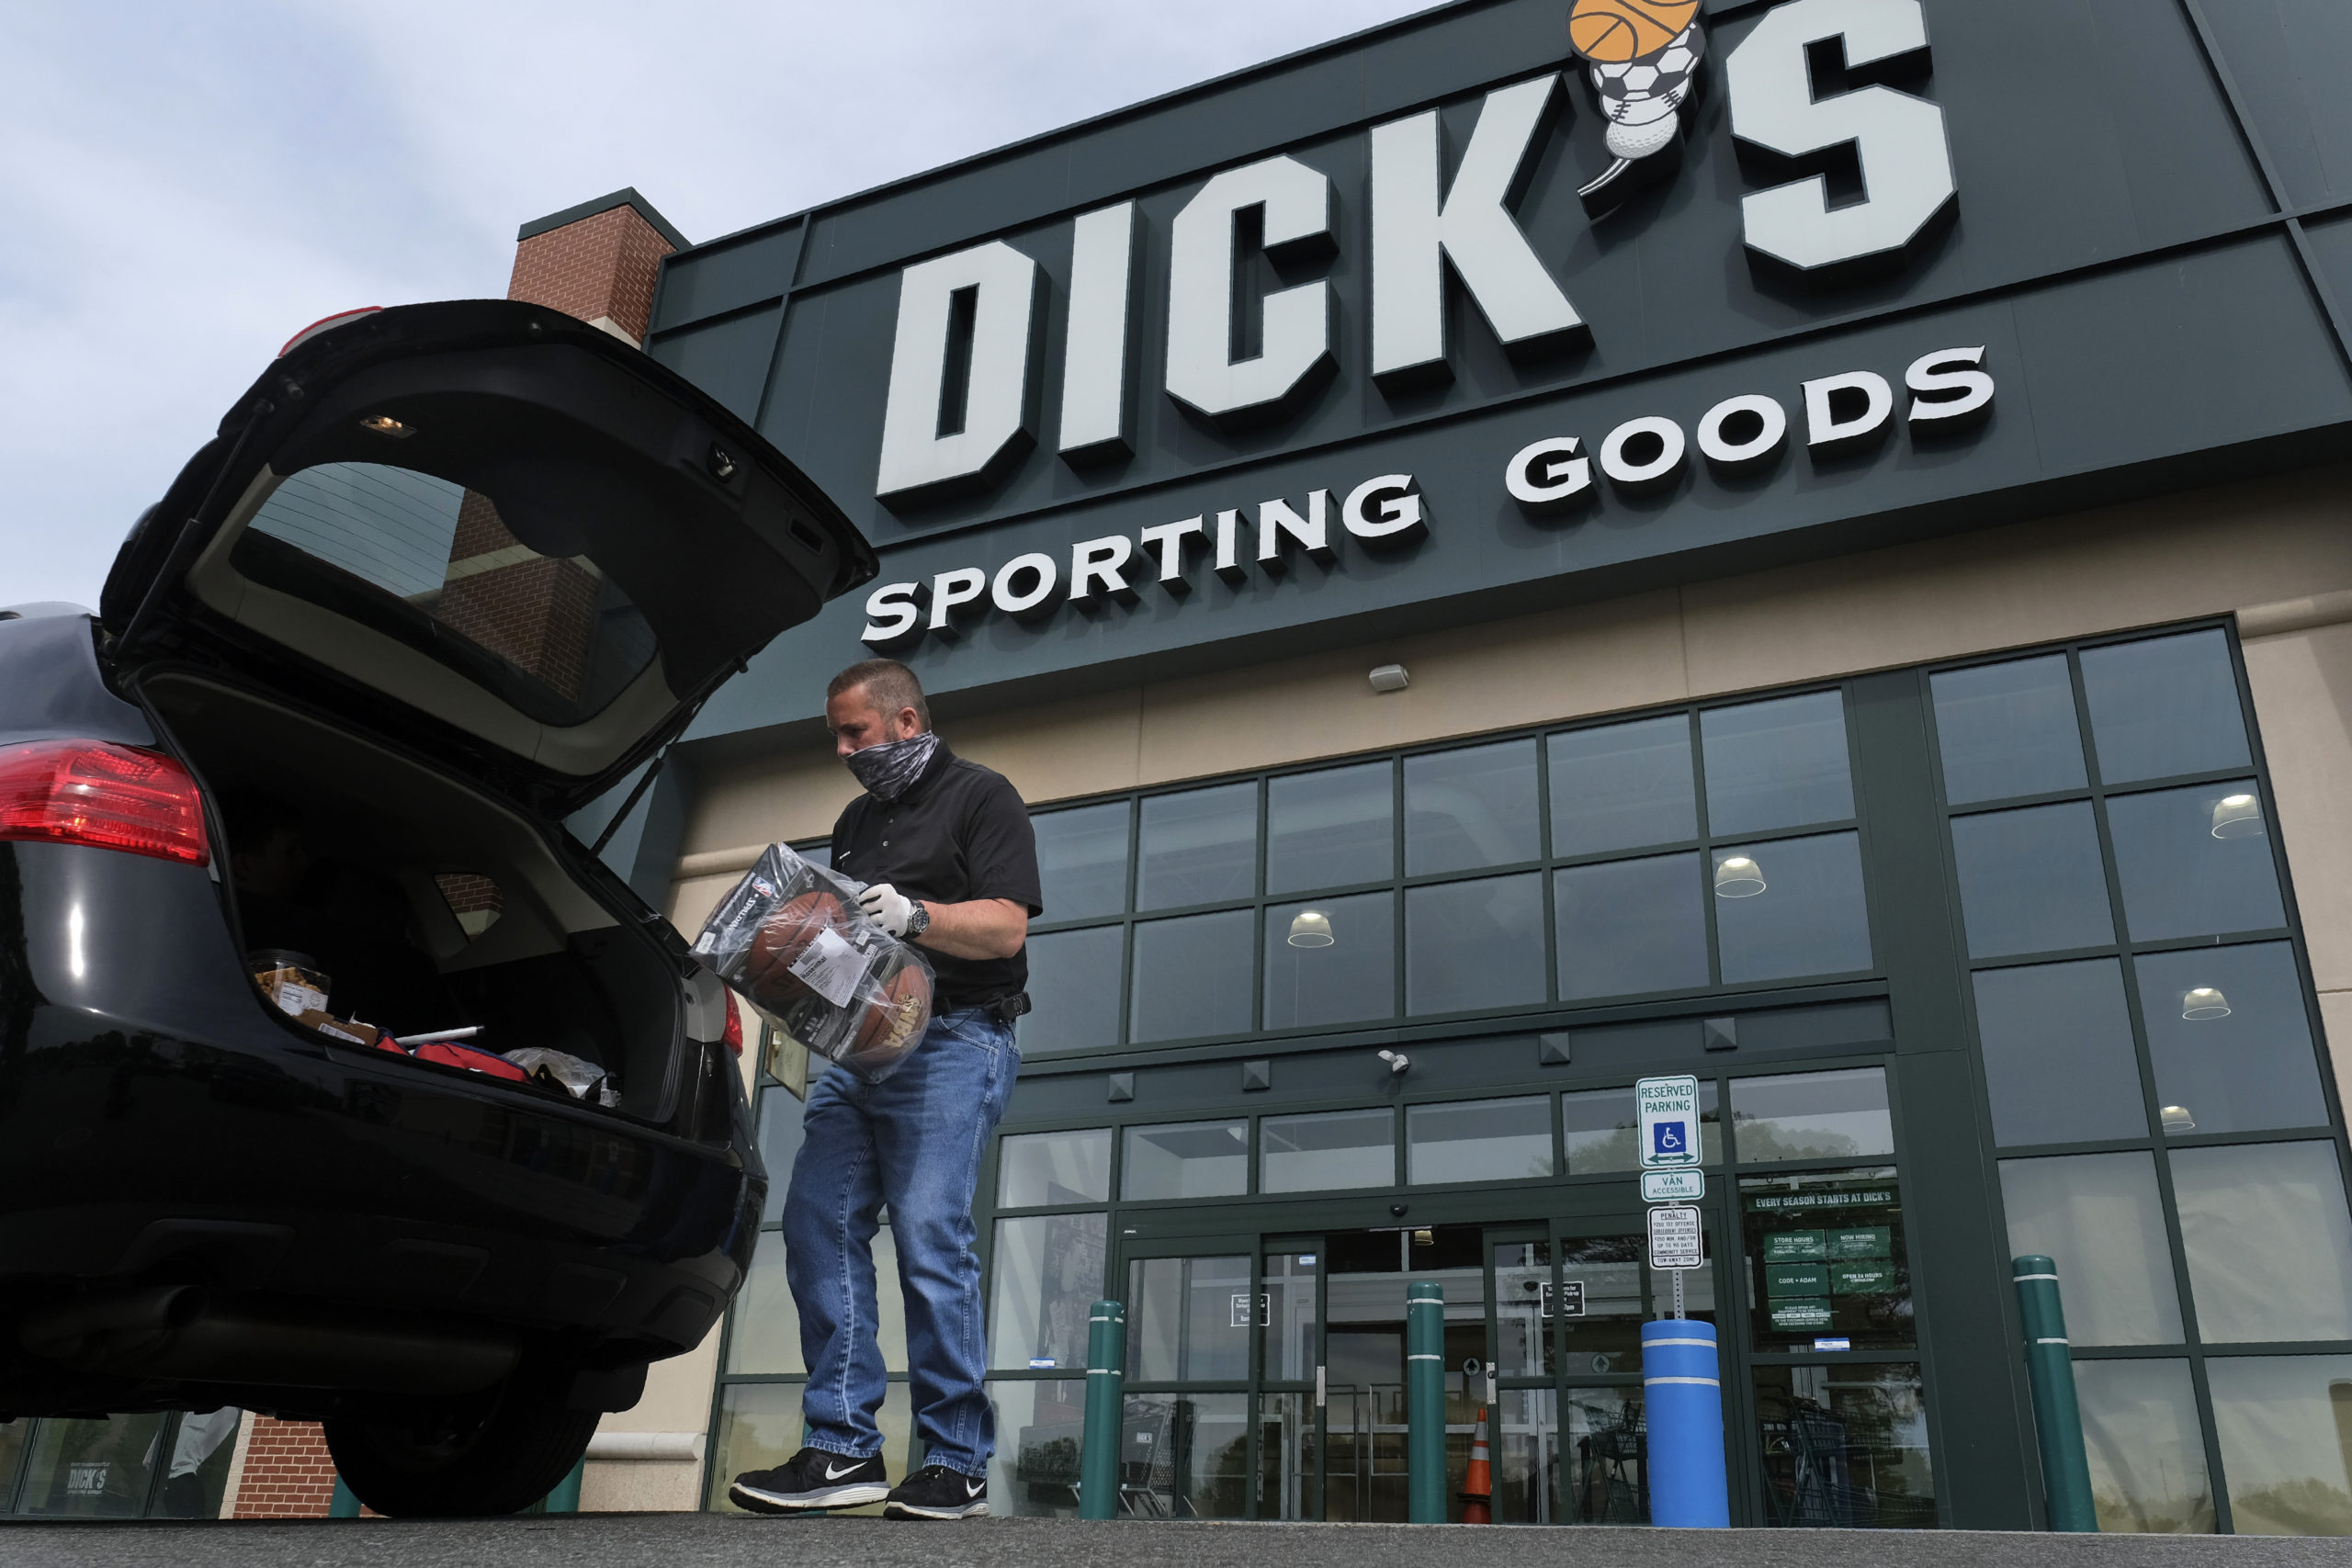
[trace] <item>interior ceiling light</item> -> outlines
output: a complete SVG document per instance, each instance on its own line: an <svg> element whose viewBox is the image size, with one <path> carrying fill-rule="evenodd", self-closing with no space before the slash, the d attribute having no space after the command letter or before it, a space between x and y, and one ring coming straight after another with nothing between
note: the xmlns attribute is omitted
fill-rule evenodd
<svg viewBox="0 0 2352 1568"><path fill-rule="evenodd" d="M2221 989L2210 987L2199 987L2186 991L2182 998L2182 1019L2191 1021L2213 1020L2229 1016L2233 1010Z"/></svg>
<svg viewBox="0 0 2352 1568"><path fill-rule="evenodd" d="M2215 839L2223 840L2263 835L2264 827L2257 797L2252 794L2239 793L2222 797L2212 808L2211 832Z"/></svg>
<svg viewBox="0 0 2352 1568"><path fill-rule="evenodd" d="M357 422L363 430L397 439L405 439L416 433L414 428L390 415L379 413L363 417Z"/></svg>
<svg viewBox="0 0 2352 1568"><path fill-rule="evenodd" d="M1321 912L1309 909L1301 911L1290 923L1287 942L1294 947L1309 948L1328 947L1336 944L1329 918Z"/></svg>
<svg viewBox="0 0 2352 1568"><path fill-rule="evenodd" d="M2188 1109L2178 1105L2169 1105L2160 1108L2160 1121L2165 1132L2167 1135L2194 1132L2196 1124Z"/></svg>
<svg viewBox="0 0 2352 1568"><path fill-rule="evenodd" d="M1722 898L1740 898L1758 896L1767 889L1757 862L1746 855L1732 855L1718 863L1714 872L1713 882L1715 895Z"/></svg>

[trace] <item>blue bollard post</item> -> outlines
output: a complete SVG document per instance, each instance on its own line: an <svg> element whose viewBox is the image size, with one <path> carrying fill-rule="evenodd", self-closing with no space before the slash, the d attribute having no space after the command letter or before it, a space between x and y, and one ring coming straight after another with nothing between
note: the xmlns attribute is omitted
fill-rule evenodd
<svg viewBox="0 0 2352 1568"><path fill-rule="evenodd" d="M1091 1310L1086 1401L1080 1472L1080 1517L1106 1520L1115 1517L1122 1434L1125 1317L1123 1303L1099 1300Z"/></svg>
<svg viewBox="0 0 2352 1568"><path fill-rule="evenodd" d="M1696 1319L1662 1319L1642 1325L1643 1360L1647 1434L1646 1461L1653 1526L1674 1528L1729 1528L1722 1402L1714 1325Z"/></svg>
<svg viewBox="0 0 2352 1568"><path fill-rule="evenodd" d="M1432 1281L1413 1281L1408 1287L1407 1304L1407 1354L1408 1522L1445 1524L1448 1517L1445 1461L1444 1310L1442 1285Z"/></svg>

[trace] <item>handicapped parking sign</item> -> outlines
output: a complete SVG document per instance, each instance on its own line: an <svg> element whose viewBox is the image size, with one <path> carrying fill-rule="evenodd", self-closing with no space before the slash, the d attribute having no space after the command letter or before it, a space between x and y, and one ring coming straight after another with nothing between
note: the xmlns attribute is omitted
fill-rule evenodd
<svg viewBox="0 0 2352 1568"><path fill-rule="evenodd" d="M1635 1088L1639 1123L1640 1166L1645 1169L1695 1167L1702 1163L1699 1132L1698 1084L1694 1076L1679 1076L1640 1078Z"/></svg>

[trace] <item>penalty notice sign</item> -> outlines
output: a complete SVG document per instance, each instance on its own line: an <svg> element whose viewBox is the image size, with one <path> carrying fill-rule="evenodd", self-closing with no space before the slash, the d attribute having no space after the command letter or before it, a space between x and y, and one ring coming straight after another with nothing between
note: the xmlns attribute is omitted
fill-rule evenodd
<svg viewBox="0 0 2352 1568"><path fill-rule="evenodd" d="M1703 1268L1700 1210L1687 1205L1658 1205L1648 1210L1648 1235L1651 1267L1655 1269L1678 1271Z"/></svg>

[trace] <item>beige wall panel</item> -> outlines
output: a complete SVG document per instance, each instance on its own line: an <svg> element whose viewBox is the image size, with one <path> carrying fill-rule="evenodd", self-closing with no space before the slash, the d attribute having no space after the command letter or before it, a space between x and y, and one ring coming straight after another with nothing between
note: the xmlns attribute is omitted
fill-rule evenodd
<svg viewBox="0 0 2352 1568"><path fill-rule="evenodd" d="M2343 496L2352 471L2339 468L2177 495L1687 587L1683 595L1690 684L1695 694L1749 690L2165 621L2352 585L2352 530L2345 526Z"/></svg>
<svg viewBox="0 0 2352 1568"><path fill-rule="evenodd" d="M2322 991L2319 997L2323 1027L2326 1039L2324 1050L2332 1062L2340 1101L2352 1106L2352 991ZM2335 1047L2337 1042L2342 1042L2342 1050Z"/></svg>
<svg viewBox="0 0 2352 1568"><path fill-rule="evenodd" d="M708 1429L721 1328L716 1324L695 1350L650 1364L645 1391L637 1404L625 1411L605 1414L599 1423L598 1431L636 1433L653 1432L700 1433Z"/></svg>
<svg viewBox="0 0 2352 1568"><path fill-rule="evenodd" d="M816 741L802 749L751 762L706 771L696 782L683 851L688 854L827 836L842 807L860 792L857 784L825 741Z"/></svg>
<svg viewBox="0 0 2352 1568"><path fill-rule="evenodd" d="M939 728L956 752L1003 774L1030 803L1128 789L1138 784L1139 734L1143 706L1140 694L1132 688L978 717L941 722Z"/></svg>
<svg viewBox="0 0 2352 1568"><path fill-rule="evenodd" d="M1285 660L1278 664L1154 684L1144 691L1140 782L1148 784L1487 731L1551 719L1678 701L1688 694L1674 592L1668 591ZM1375 694L1366 679L1372 667L1392 661L1407 666L1412 684L1401 693Z"/></svg>
<svg viewBox="0 0 2352 1568"><path fill-rule="evenodd" d="M582 1474L581 1512L695 1511L700 1507L699 1488L704 1466L698 1461L589 1461Z"/></svg>
<svg viewBox="0 0 2352 1568"><path fill-rule="evenodd" d="M724 874L696 877L676 884L673 890L670 916L673 925L691 941L719 899L741 877L741 870Z"/></svg>
<svg viewBox="0 0 2352 1568"><path fill-rule="evenodd" d="M2269 766L2295 896L2301 915L2317 985L2323 991L2352 989L2352 809L2347 809L2346 781L2352 781L2352 625L2339 624L2245 641L2244 647L2259 728Z"/></svg>

